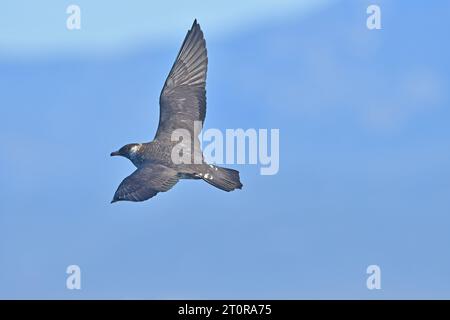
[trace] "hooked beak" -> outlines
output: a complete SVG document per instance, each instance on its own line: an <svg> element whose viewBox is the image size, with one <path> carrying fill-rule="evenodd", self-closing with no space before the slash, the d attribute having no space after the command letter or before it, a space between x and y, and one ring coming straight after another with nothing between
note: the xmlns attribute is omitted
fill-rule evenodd
<svg viewBox="0 0 450 320"><path fill-rule="evenodd" d="M121 155L119 151L114 151L116 152L113 152L109 155L112 156L120 156Z"/></svg>

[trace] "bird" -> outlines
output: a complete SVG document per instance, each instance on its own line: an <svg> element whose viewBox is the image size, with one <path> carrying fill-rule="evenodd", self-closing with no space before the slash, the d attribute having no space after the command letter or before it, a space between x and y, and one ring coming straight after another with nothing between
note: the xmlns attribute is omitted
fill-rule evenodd
<svg viewBox="0 0 450 320"><path fill-rule="evenodd" d="M159 102L160 110L158 127L153 140L145 143L130 143L111 153L111 156L121 156L130 160L136 168L134 172L123 180L118 187L111 202L126 201L138 202L148 200L160 192L169 191L180 179L191 179L202 180L217 188L228 192L242 188L239 171L210 164L205 161L200 146L196 124L202 127L206 116L206 82L208 59L206 45L203 32L196 18L188 31L172 67L160 93ZM181 143L171 136L175 130L184 130L192 139L180 153L191 161L173 161L173 149ZM189 143L192 148L187 148Z"/></svg>

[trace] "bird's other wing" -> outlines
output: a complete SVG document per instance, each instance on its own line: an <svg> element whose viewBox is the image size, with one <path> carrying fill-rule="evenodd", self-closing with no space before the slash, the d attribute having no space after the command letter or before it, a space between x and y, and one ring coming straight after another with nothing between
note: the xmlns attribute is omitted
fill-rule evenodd
<svg viewBox="0 0 450 320"><path fill-rule="evenodd" d="M115 194L111 203L119 201L132 201L137 202L146 200L154 196L159 192L164 192L169 190L178 182L179 178L176 171L163 165L155 164L148 164L139 168L121 182Z"/></svg>
<svg viewBox="0 0 450 320"><path fill-rule="evenodd" d="M191 28L188 32L185 38L177 57L161 92L160 99L160 115L159 124L155 138L157 140L170 142L172 132L177 129L187 129L193 139L198 139L199 131L194 131L194 121L199 121L201 130L206 113L206 92L205 88L206 84L207 64L208 60L205 39L199 25L195 19Z"/></svg>

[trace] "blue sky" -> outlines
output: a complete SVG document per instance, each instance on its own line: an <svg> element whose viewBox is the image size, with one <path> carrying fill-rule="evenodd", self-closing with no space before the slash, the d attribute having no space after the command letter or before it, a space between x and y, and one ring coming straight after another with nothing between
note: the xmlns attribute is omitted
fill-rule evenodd
<svg viewBox="0 0 450 320"><path fill-rule="evenodd" d="M135 0L128 2L101 0L96 1L80 0L75 2L63 1L56 3L50 0L35 2L24 0L8 1L2 5L0 42L4 51L11 51L14 55L58 52L87 52L91 54L96 51L100 51L102 55L111 50L116 52L129 49L141 44L156 43L156 46L167 45L183 36L187 25L192 24L193 16L208 25L208 37L218 37L275 19L282 19L295 12L295 16L305 15L331 4L335 0L282 0L275 2L271 0L252 0L239 3L220 0L211 5L202 0L180 1L155 1ZM61 15L71 3L81 7L82 27L78 32L69 32L65 29L67 14Z"/></svg>
<svg viewBox="0 0 450 320"><path fill-rule="evenodd" d="M450 133L449 120L450 46L446 40L450 24L450 5L443 2L398 1L376 1L382 9L382 30L371 31L366 28L366 8L372 1L326 1L320 3L289 1L251 1L229 5L194 2L193 9L173 10L181 1L150 4L136 0L131 6L118 3L78 1L82 11L82 30L65 30L65 7L73 2L55 5L53 1L41 1L39 6L12 1L2 6L0 33L0 139L1 143L0 164L0 298L290 298L450 298L450 232ZM209 56L207 128L280 128L280 172L274 176L261 176L257 166L236 165L244 185L243 191L225 193L199 181L182 181L171 190L143 203L109 203L119 182L134 169L125 159L110 159L109 153L126 143L151 140L157 127L159 91L192 19L197 17L206 35ZM78 264L82 271L82 291L66 290L66 269L69 264ZM371 291L366 288L366 268L373 263L382 267L382 290Z"/></svg>

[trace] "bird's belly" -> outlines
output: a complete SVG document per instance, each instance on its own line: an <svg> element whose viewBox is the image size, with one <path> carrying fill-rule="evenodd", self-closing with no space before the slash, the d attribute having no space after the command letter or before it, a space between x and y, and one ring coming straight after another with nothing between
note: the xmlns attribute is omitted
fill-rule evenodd
<svg viewBox="0 0 450 320"><path fill-rule="evenodd" d="M185 173L178 173L179 178L182 179L200 179L199 177L193 174Z"/></svg>

